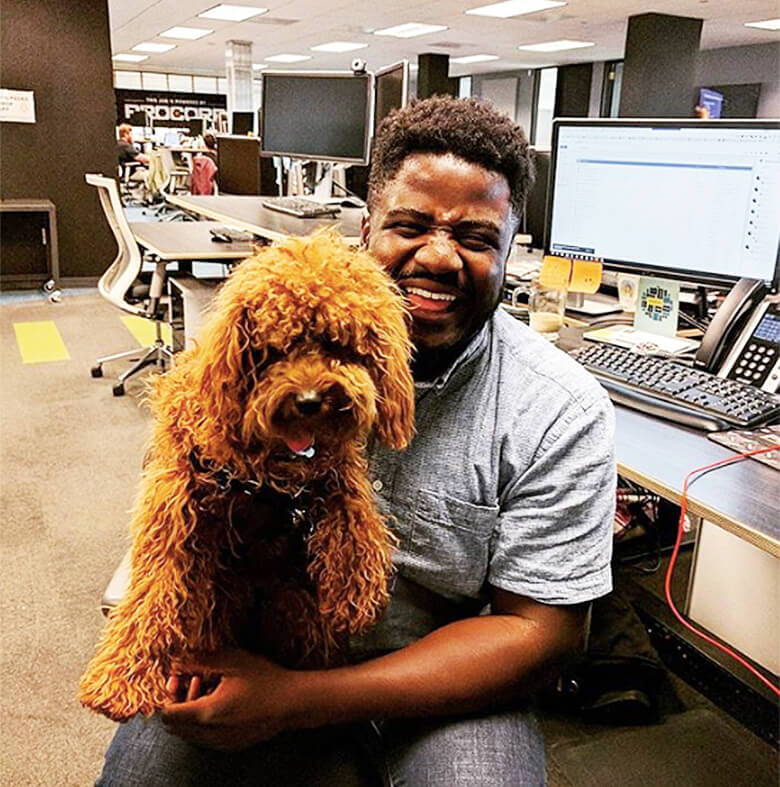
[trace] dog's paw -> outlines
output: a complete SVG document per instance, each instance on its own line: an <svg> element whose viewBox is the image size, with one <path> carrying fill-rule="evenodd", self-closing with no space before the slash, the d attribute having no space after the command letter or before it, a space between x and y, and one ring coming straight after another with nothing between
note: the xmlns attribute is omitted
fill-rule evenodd
<svg viewBox="0 0 780 787"><path fill-rule="evenodd" d="M163 675L151 670L144 673L137 673L130 675L113 675L104 672L100 674L90 671L82 679L79 689L78 699L86 707L111 719L120 722L125 721L140 713L149 716L170 701Z"/></svg>

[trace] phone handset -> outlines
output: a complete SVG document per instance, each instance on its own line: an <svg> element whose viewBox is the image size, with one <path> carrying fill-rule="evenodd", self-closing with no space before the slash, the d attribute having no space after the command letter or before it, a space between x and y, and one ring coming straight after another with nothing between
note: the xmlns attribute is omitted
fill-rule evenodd
<svg viewBox="0 0 780 787"><path fill-rule="evenodd" d="M736 341L756 305L762 300L766 293L766 288L762 281L742 278L734 286L715 314L703 337L694 359L694 366L714 373L718 371L732 346Z"/></svg>

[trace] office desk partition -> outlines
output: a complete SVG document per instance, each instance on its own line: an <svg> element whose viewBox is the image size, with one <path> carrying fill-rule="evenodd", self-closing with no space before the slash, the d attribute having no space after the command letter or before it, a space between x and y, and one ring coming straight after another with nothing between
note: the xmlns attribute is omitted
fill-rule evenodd
<svg viewBox="0 0 780 787"><path fill-rule="evenodd" d="M199 196L166 194L166 201L182 209L255 234L273 241L281 240L290 235L306 235L320 227L335 226L350 243L359 242L361 224L363 212L362 208L341 208L341 212L335 217L324 217L313 219L304 219L268 209L263 206L261 197L240 195Z"/></svg>

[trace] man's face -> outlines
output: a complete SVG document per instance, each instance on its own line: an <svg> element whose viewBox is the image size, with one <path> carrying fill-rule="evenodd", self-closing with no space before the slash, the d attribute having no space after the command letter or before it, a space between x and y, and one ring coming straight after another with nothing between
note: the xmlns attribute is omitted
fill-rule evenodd
<svg viewBox="0 0 780 787"><path fill-rule="evenodd" d="M420 353L456 347L479 329L494 311L501 298L505 263L511 247L515 223L511 208L509 185L504 177L453 155L427 154L409 155L393 180L386 185L363 228L363 242L404 291L413 320L412 338Z"/></svg>

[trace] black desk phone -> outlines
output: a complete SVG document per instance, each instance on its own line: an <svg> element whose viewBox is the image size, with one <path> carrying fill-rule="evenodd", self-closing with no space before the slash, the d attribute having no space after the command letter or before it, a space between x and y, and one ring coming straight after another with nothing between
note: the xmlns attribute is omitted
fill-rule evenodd
<svg viewBox="0 0 780 787"><path fill-rule="evenodd" d="M780 385L780 296L765 296L766 290L759 282L743 279L732 290L717 312L703 338L695 359L695 366L724 377L753 385L771 393L777 392Z"/></svg>

